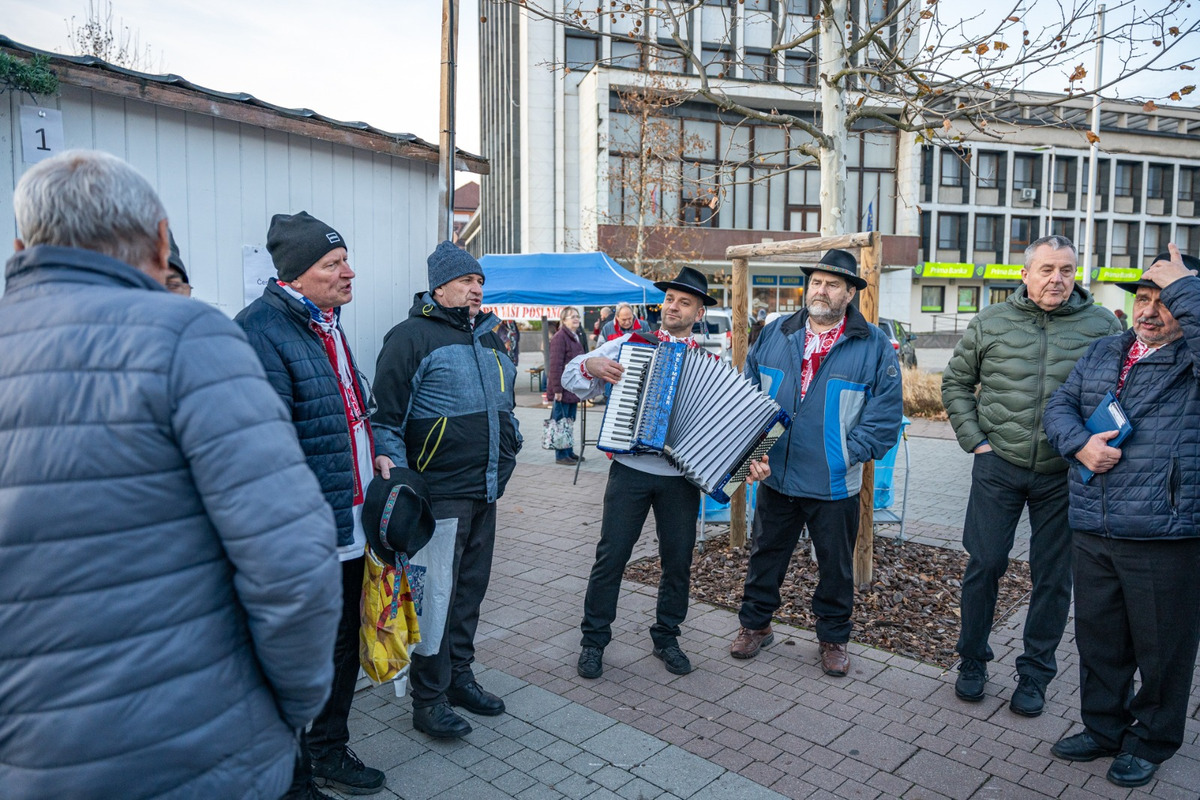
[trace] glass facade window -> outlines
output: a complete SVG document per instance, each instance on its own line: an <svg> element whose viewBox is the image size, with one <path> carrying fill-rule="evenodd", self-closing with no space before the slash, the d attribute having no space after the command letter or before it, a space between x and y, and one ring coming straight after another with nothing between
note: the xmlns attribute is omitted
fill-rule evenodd
<svg viewBox="0 0 1200 800"><path fill-rule="evenodd" d="M970 313L977 312L979 307L980 287L976 286L960 286L957 290L957 311L960 313Z"/></svg>
<svg viewBox="0 0 1200 800"><path fill-rule="evenodd" d="M1170 226L1165 224L1146 224L1143 248L1143 256L1152 257L1168 250L1168 244L1170 240Z"/></svg>
<svg viewBox="0 0 1200 800"><path fill-rule="evenodd" d="M1076 159L1069 157L1056 157L1055 162L1053 180L1053 190L1056 192L1067 192L1074 190L1074 175Z"/></svg>
<svg viewBox="0 0 1200 800"><path fill-rule="evenodd" d="M1178 194L1178 199L1188 201L1193 201L1200 197L1200 168L1192 167L1180 167L1180 184Z"/></svg>
<svg viewBox="0 0 1200 800"><path fill-rule="evenodd" d="M989 304L992 305L999 303L1006 302L1014 291L1014 287L991 287L989 290Z"/></svg>
<svg viewBox="0 0 1200 800"><path fill-rule="evenodd" d="M1036 238L1036 222L1034 218L1026 217L1013 217L1011 221L1010 236L1010 252L1022 251Z"/></svg>
<svg viewBox="0 0 1200 800"><path fill-rule="evenodd" d="M998 249L999 233L1002 221L1001 217L986 215L977 215L975 221L975 241L974 246L976 250L989 251L994 251Z"/></svg>
<svg viewBox="0 0 1200 800"><path fill-rule="evenodd" d="M981 189L995 189L999 187L1000 176L1001 154L992 152L979 152L977 156L977 186Z"/></svg>
<svg viewBox="0 0 1200 800"><path fill-rule="evenodd" d="M961 249L963 245L963 228L965 216L957 214L940 214L938 224L938 249Z"/></svg>
<svg viewBox="0 0 1200 800"><path fill-rule="evenodd" d="M1147 198L1165 198L1169 196L1169 192L1173 167L1164 165L1150 165L1147 171Z"/></svg>
<svg viewBox="0 0 1200 800"><path fill-rule="evenodd" d="M1015 155L1013 165L1013 189L1036 188L1038 182L1037 167L1040 161L1037 156L1029 155Z"/></svg>
<svg viewBox="0 0 1200 800"><path fill-rule="evenodd" d="M1115 180L1115 195L1121 197L1126 196L1133 197L1135 192L1135 179L1136 167L1134 164L1126 162L1118 162L1116 167Z"/></svg>
<svg viewBox="0 0 1200 800"><path fill-rule="evenodd" d="M929 313L941 313L944 309L945 286L933 285L923 285L921 288L921 311Z"/></svg>
<svg viewBox="0 0 1200 800"><path fill-rule="evenodd" d="M941 153L941 175L940 182L942 186L958 187L963 185L963 157L958 151L944 149Z"/></svg>
<svg viewBox="0 0 1200 800"><path fill-rule="evenodd" d="M1136 239L1136 223L1122 222L1115 222L1113 225L1112 236L1112 255L1131 255L1130 248L1130 243Z"/></svg>
<svg viewBox="0 0 1200 800"><path fill-rule="evenodd" d="M1055 235L1064 236L1074 242L1074 221L1069 219L1053 219L1051 223L1051 232Z"/></svg>

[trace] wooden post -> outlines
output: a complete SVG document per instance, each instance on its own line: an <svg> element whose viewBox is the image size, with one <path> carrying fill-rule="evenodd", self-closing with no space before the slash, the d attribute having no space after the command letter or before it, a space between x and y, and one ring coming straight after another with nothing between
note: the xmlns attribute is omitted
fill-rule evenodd
<svg viewBox="0 0 1200 800"><path fill-rule="evenodd" d="M440 129L439 140L439 196L437 233L439 242L449 240L453 234L453 215L455 135L456 61L458 30L458 0L443 0L441 62Z"/></svg>
<svg viewBox="0 0 1200 800"><path fill-rule="evenodd" d="M863 587L870 584L873 577L873 517L874 495L874 461L869 461L863 465L860 495L860 522L854 557L853 575L856 586ZM860 294L859 310L870 324L878 323L879 287L879 259L881 247L881 234L873 232L868 245L861 248L859 256L860 275L868 284Z"/></svg>
<svg viewBox="0 0 1200 800"><path fill-rule="evenodd" d="M744 257L734 257L732 261L732 284L731 288L732 316L732 363L738 370L743 370L748 350L748 310L749 304L748 289L749 285L748 260ZM737 547L744 547L746 543L746 495L744 484L731 496L730 513L730 545Z"/></svg>

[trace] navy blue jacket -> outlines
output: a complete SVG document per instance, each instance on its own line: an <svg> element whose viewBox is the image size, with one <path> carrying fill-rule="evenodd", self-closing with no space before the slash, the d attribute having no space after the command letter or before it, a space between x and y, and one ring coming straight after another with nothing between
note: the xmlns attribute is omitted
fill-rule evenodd
<svg viewBox="0 0 1200 800"><path fill-rule="evenodd" d="M293 427L241 331L222 313L205 303L168 293L141 271L96 253L74 248L35 246L8 261L6 293L0 303L0 781L4 800L144 798L279 798L289 786L297 749L294 732L318 714L330 692L334 635L340 618L341 586L332 515L300 450Z"/></svg>
<svg viewBox="0 0 1200 800"><path fill-rule="evenodd" d="M415 295L409 318L388 332L377 359L376 388L379 407L373 418L379 453L388 456L397 464L423 473L433 498L469 498L492 502L501 496L515 465L522 438L513 412L516 369L494 329L500 321L492 314L480 315L473 327L467 309L439 306L428 292Z"/></svg>
<svg viewBox="0 0 1200 800"><path fill-rule="evenodd" d="M1120 447L1122 454L1115 467L1083 484L1077 467L1069 470L1070 522L1072 529L1118 538L1137 539L1170 539L1200 536L1197 519L1200 514L1200 277L1181 278L1161 292L1162 302L1182 326L1183 337L1140 360L1132 367L1118 399L1134 430ZM1084 424L1109 390L1115 392L1119 374L1135 336L1132 330L1096 341L1076 365L1065 383L1047 402L1043 424L1051 444L1070 461L1091 437Z"/></svg>
<svg viewBox="0 0 1200 800"><path fill-rule="evenodd" d="M800 393L807 309L774 321L763 329L747 357L745 374L779 403L792 417L792 426L769 451L771 474L765 482L773 489L788 496L835 500L858 495L862 480L862 463L884 456L899 440L903 403L898 359L888 338L877 325L870 324L854 306L848 307L845 331L822 362L802 403Z"/></svg>
<svg viewBox="0 0 1200 800"><path fill-rule="evenodd" d="M338 380L322 342L311 326L307 307L271 280L260 298L250 304L235 317L265 367L268 379L288 408L309 464L334 512L338 528L338 546L353 544L353 501L357 476L353 455L350 430ZM369 396L363 386L363 399Z"/></svg>

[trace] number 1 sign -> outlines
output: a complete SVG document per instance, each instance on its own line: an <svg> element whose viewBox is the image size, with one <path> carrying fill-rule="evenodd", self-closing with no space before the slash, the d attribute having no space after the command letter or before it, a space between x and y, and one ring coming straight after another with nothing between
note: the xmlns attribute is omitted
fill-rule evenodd
<svg viewBox="0 0 1200 800"><path fill-rule="evenodd" d="M26 106L20 106L20 121L23 162L33 164L65 150L62 115L61 110Z"/></svg>

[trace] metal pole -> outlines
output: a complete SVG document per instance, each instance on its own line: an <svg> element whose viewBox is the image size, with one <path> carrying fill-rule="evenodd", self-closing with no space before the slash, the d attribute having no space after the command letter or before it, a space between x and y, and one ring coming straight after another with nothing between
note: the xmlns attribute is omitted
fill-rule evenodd
<svg viewBox="0 0 1200 800"><path fill-rule="evenodd" d="M1089 162L1088 199L1085 227L1085 243L1083 259L1083 287L1089 290L1091 282L1091 259L1095 246L1095 201L1097 188L1097 165L1101 98L1098 90L1102 84L1101 78L1103 50L1105 4L1099 4L1097 14L1096 60L1094 74L1094 89L1091 124L1091 136Z"/></svg>
<svg viewBox="0 0 1200 800"><path fill-rule="evenodd" d="M439 141L439 210L437 232L439 242L451 239L453 232L455 124L456 74L456 57L458 26L458 0L443 0L441 67L440 128Z"/></svg>

